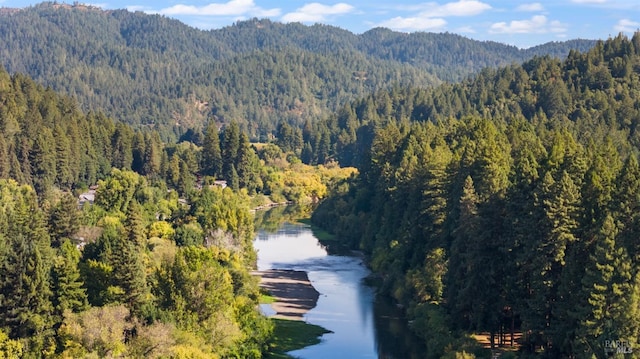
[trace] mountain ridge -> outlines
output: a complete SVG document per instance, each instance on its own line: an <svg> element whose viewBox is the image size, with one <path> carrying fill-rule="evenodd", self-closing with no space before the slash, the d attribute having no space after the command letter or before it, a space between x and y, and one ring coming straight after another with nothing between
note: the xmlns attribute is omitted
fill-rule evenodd
<svg viewBox="0 0 640 359"><path fill-rule="evenodd" d="M201 128L206 121L226 122L236 119L256 139L267 138L274 133L278 122L285 121L298 126L309 120L313 121L349 102L373 92L398 86L429 87L445 82L457 82L487 67L503 66L541 55L564 57L570 49L583 51L595 45L595 40L575 40L565 43L551 43L525 50L510 45L472 40L456 34L413 33L409 34L378 28L358 35L337 27L319 24L308 26L297 23L286 24L255 18L214 30L199 30L174 19L125 10L104 10L91 6L43 3L18 11L3 9L0 13L0 37L4 45L0 52L0 61L10 73L26 73L44 85L76 98L84 110L103 111L119 120L135 126L156 126L168 137L182 134L190 128ZM217 85L235 83L238 87L232 90L213 87L213 81ZM266 93L259 101L255 97L255 93ZM213 104L204 110L197 104ZM359 73L367 76L352 76Z"/></svg>

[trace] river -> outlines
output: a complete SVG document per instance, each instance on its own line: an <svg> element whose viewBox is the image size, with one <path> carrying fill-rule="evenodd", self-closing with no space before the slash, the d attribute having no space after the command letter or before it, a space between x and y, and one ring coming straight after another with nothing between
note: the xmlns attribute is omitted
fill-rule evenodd
<svg viewBox="0 0 640 359"><path fill-rule="evenodd" d="M269 229L259 229L254 245L258 252L258 270L283 269L306 271L312 284L320 294L316 307L310 310L304 317L307 322L321 326L333 332L323 336L320 344L308 347L288 353L294 357L303 359L352 358L418 359L423 357L424 349L407 327L401 312L387 300L375 294L375 290L364 283L363 279L370 273L360 258L354 256L334 255L328 253L325 247L320 244L308 225L286 222Z"/></svg>

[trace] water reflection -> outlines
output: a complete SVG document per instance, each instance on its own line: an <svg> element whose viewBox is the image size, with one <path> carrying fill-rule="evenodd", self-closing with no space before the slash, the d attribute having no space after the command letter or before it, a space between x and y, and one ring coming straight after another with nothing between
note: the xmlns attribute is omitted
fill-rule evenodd
<svg viewBox="0 0 640 359"><path fill-rule="evenodd" d="M376 297L374 289L365 285L363 280L370 272L358 257L329 255L307 225L284 223L275 230L259 230L254 246L258 252L258 270L286 269L307 271L309 279L320 294L317 306L305 315L305 320L311 323L320 325L333 332L324 336L320 344L289 353L302 359L329 358L397 358L408 359L419 358L424 351L413 335L408 331L400 312L390 303Z"/></svg>

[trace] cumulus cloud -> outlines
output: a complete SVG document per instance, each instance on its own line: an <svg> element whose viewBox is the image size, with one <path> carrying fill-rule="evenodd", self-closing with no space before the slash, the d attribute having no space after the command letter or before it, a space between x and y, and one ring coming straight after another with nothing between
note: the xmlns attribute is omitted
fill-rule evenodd
<svg viewBox="0 0 640 359"><path fill-rule="evenodd" d="M171 7L162 9L158 13L166 15L188 15L221 16L242 16L244 15L260 17L278 16L280 13L280 9L263 9L256 5L253 0L231 0L225 3L213 3L203 6L197 6L178 4Z"/></svg>
<svg viewBox="0 0 640 359"><path fill-rule="evenodd" d="M476 33L475 29L469 26L465 26L457 29L456 31L460 33Z"/></svg>
<svg viewBox="0 0 640 359"><path fill-rule="evenodd" d="M456 2L452 2L441 5L434 3L427 3L419 6L420 13L420 17L426 17L435 18L440 17L442 18L456 16L472 16L480 14L485 11L491 9L491 5L475 0L460 0Z"/></svg>
<svg viewBox="0 0 640 359"><path fill-rule="evenodd" d="M333 5L326 5L318 3L309 3L293 12L285 14L281 19L285 22L320 22L324 21L328 18L326 17L344 15L353 11L354 7L345 3L340 3Z"/></svg>
<svg viewBox="0 0 640 359"><path fill-rule="evenodd" d="M395 17L379 24L380 27L385 27L393 30L404 31L409 31L413 30L418 31L433 31L442 29L447 24L446 20L440 18L418 17Z"/></svg>
<svg viewBox="0 0 640 359"><path fill-rule="evenodd" d="M543 11L544 9L543 5L539 3L531 3L527 4L523 4L517 7L516 10L519 11L532 12Z"/></svg>
<svg viewBox="0 0 640 359"><path fill-rule="evenodd" d="M545 15L537 15L527 20L515 20L508 23L506 22L500 22L492 24L489 31L494 34L503 33L511 34L516 33L564 33L567 29L566 25L558 21L549 21Z"/></svg>
<svg viewBox="0 0 640 359"><path fill-rule="evenodd" d="M640 22L634 21L627 19L621 19L614 27L614 29L618 32L624 32L631 33L637 31L640 27Z"/></svg>
<svg viewBox="0 0 640 359"><path fill-rule="evenodd" d="M379 26L401 31L433 31L442 30L447 24L446 17L465 17L478 15L486 11L491 9L491 5L475 0L460 0L443 4L433 3L427 3L406 7L400 7L396 10L410 11L417 14L406 17L398 16L378 24ZM467 32L473 32L472 28L466 28Z"/></svg>

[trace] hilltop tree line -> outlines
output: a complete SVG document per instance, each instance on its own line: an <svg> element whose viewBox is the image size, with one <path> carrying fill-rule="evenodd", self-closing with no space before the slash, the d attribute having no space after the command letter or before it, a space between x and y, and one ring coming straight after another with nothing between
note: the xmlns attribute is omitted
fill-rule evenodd
<svg viewBox="0 0 640 359"><path fill-rule="evenodd" d="M314 222L332 231L352 247L365 251L384 291L405 305L414 330L426 340L430 358L451 355L457 350L472 350L466 335L472 332L489 332L492 346L511 346L516 332L522 335L518 343L521 356L589 358L605 356L607 341L621 340L629 349L640 346L640 248L638 244L640 193L637 126L640 119L640 32L629 38L621 35L599 43L587 53L572 51L564 61L542 56L521 64L482 72L477 78L431 90L407 89L380 93L346 107L326 123L332 156L357 163L360 174L339 186L339 192L322 203L312 216Z"/></svg>
<svg viewBox="0 0 640 359"><path fill-rule="evenodd" d="M533 123L539 123L542 119L561 120L575 125L579 129L574 131L581 141L593 136L601 137L607 132L618 142L627 142L634 146L638 145L638 112L635 89L637 85L636 74L639 66L636 58L639 38L636 34L629 40L619 36L597 44L593 50L588 52L571 51L564 61L549 57L537 57L521 65L512 65L495 69L485 69L472 78L456 83L444 84L433 89L397 87L390 91L381 91L346 105L322 121L305 123L296 136L302 137L297 148L304 163L322 163L323 158L332 158L344 166L360 166L368 160L367 155L376 129L386 123L406 120L423 122L430 121L434 122L467 116L489 117L501 121L506 121L514 117L522 117ZM288 140L291 145L296 145L296 141Z"/></svg>
<svg viewBox="0 0 640 359"><path fill-rule="evenodd" d="M315 122L349 102L373 92L394 87L429 87L445 81L458 81L486 67L501 66L528 59L537 54L565 56L570 49L586 50L594 41L579 40L563 43L553 43L526 50L496 43L475 41L451 34L403 34L384 29L375 29L360 35L326 25L305 26L299 23L285 24L255 19L241 22L218 30L202 31L165 17L121 10L102 10L91 6L43 3L23 9L4 9L0 14L0 37L3 43L0 60L10 74L25 73L42 84L76 99L84 111L102 112L136 128L153 127L163 139L179 137L190 129L202 130L211 116L223 124L236 120L252 139L264 141L271 139L282 120L300 129L308 118Z"/></svg>

